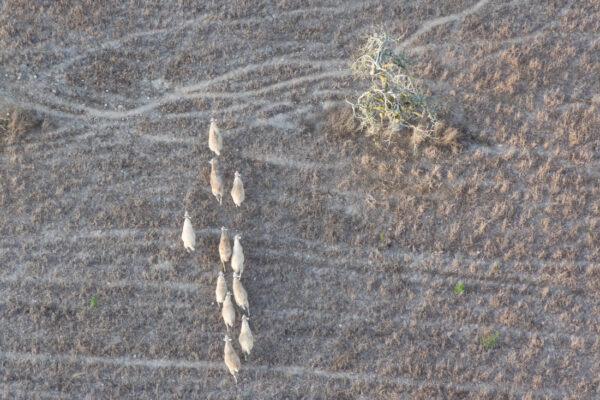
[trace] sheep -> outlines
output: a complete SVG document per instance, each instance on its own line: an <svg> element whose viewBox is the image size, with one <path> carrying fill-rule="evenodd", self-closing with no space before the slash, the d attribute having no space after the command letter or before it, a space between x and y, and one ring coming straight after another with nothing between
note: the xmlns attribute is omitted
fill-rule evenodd
<svg viewBox="0 0 600 400"><path fill-rule="evenodd" d="M231 257L232 253L231 245L229 238L227 234L227 230L225 227L221 227L221 236L219 246L219 253L223 268L225 271L225 263L229 261Z"/></svg>
<svg viewBox="0 0 600 400"><path fill-rule="evenodd" d="M237 171L235 171L235 175L231 192L231 196L233 200L237 207L240 207L241 203L245 200L245 193L243 183L241 179L241 174Z"/></svg>
<svg viewBox="0 0 600 400"><path fill-rule="evenodd" d="M210 182L212 192L218 201L220 206L222 204L223 190L224 183L223 185L223 178L219 169L218 159L214 158L209 161L211 165Z"/></svg>
<svg viewBox="0 0 600 400"><path fill-rule="evenodd" d="M217 282L216 291L216 301L220 306L225 300L226 294L228 290L227 291L227 287L224 275L222 271L219 271Z"/></svg>
<svg viewBox="0 0 600 400"><path fill-rule="evenodd" d="M208 141L209 149L215 153L218 157L221 153L223 143L221 134L214 118L210 119L209 137Z"/></svg>
<svg viewBox="0 0 600 400"><path fill-rule="evenodd" d="M253 347L253 343L254 339L248 323L249 317L245 315L242 316L242 321L239 338L238 339L240 345L243 353L245 353L245 360L249 356L251 351Z"/></svg>
<svg viewBox="0 0 600 400"><path fill-rule="evenodd" d="M233 289L233 293L236 304L243 310L249 314L249 308L248 297L247 292L241 283L239 274L235 273L233 275L233 280L232 285Z"/></svg>
<svg viewBox="0 0 600 400"><path fill-rule="evenodd" d="M224 361L229 371L234 378L236 384L237 386L237 375L239 371L241 366L241 362L235 350L231 344L232 340L227 334L224 339L225 343L224 350Z"/></svg>
<svg viewBox="0 0 600 400"><path fill-rule="evenodd" d="M229 328L233 328L235 321L236 316L235 309L231 300L231 292L228 291L224 300L222 310L222 315L223 319L228 331L229 331Z"/></svg>
<svg viewBox="0 0 600 400"><path fill-rule="evenodd" d="M184 247L188 253L195 251L195 247L196 237L194 230L192 226L191 219L189 213L185 211L183 228L181 238L184 244Z"/></svg>
<svg viewBox="0 0 600 400"><path fill-rule="evenodd" d="M231 258L231 266L234 272L235 272L241 277L244 270L244 258L243 249L241 243L240 244L241 235L237 234L234 238L234 243L233 250Z"/></svg>

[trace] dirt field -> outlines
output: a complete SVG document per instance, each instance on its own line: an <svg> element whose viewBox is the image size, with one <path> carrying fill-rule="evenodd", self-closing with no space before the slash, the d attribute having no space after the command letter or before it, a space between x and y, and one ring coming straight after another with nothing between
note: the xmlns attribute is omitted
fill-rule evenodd
<svg viewBox="0 0 600 400"><path fill-rule="evenodd" d="M3 115L17 106L33 124L18 135L2 134L0 148L0 394L7 399L206 399L243 398L384 399L599 398L600 386L600 80L600 3L594 0L313 1L235 2L107 2L92 0L75 5L66 2L14 0L2 3L0 17L0 94ZM340 108L362 88L349 74L350 58L369 32L381 28L400 39L397 47L413 60L411 70L438 106L446 123L461 130L460 149L423 145L417 158L405 142L387 147L341 127ZM247 264L243 280L249 294L256 345L236 387L222 360L225 328L214 300L220 226L242 232ZM244 176L247 201L237 211L229 197L220 209L210 191L207 137L210 116L220 119L225 143L223 162L228 183L237 168ZM184 209L190 210L199 240L194 256L185 253L180 238ZM498 331L496 346L486 351L481 338ZM452 288L462 280L465 292L457 295Z"/></svg>

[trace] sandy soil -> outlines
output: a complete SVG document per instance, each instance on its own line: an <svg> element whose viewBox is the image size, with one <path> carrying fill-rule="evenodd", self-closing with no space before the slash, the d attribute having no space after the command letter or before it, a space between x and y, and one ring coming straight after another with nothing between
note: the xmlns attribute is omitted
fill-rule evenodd
<svg viewBox="0 0 600 400"><path fill-rule="evenodd" d="M5 399L63 398L67 399L378 398L508 398L597 398L600 388L600 185L600 96L600 3L591 0L473 1L346 1L204 2L113 2L93 0L67 5L60 1L4 1L0 15L0 95L4 113L13 106L25 110L37 123L17 138L0 138L0 392ZM366 34L380 27L401 38L398 47L413 59L412 70L441 109L446 122L462 131L460 151L425 145L417 158L403 142L387 147L340 127L339 108L361 88L348 74L349 59ZM248 263L243 281L249 294L256 345L236 387L222 362L224 327L213 299L218 257L219 227L242 232ZM209 117L220 118L225 140L224 169L229 183L236 169L244 174L247 201L237 211L229 198L220 209L207 186L210 154L206 142ZM196 254L187 256L179 239L184 209L190 210L199 238ZM483 349L481 337L496 330L500 334L494 349ZM466 290L459 296L452 289L461 280Z"/></svg>

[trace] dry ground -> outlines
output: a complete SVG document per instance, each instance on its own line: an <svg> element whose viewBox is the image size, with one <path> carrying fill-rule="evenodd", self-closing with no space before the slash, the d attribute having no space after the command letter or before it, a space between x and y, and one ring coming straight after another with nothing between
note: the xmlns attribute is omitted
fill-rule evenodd
<svg viewBox="0 0 600 400"><path fill-rule="evenodd" d="M594 0L313 1L233 2L81 2L3 1L0 16L0 93L4 112L17 106L38 122L14 137L1 124L0 171L0 391L5 399L62 398L210 399L233 398L366 398L597 398L600 387L600 185L600 86L600 3ZM366 34L381 26L402 39L398 46L414 60L412 68L451 125L462 130L461 150L423 146L419 157L400 142L387 148L339 127L338 108L360 88L348 75L348 60ZM213 301L219 226L243 232L248 264L244 279L250 299L257 345L236 388L222 362L224 328ZM208 189L209 154L206 141L209 117L219 117L225 136L225 166L229 182L236 168L244 174L248 199L239 211L229 201L220 209ZM184 209L190 210L199 236L198 252L188 257L179 241ZM496 330L500 336L494 349L483 350L480 337ZM459 280L466 284L461 296L451 289ZM97 297L98 307L89 307L90 296Z"/></svg>

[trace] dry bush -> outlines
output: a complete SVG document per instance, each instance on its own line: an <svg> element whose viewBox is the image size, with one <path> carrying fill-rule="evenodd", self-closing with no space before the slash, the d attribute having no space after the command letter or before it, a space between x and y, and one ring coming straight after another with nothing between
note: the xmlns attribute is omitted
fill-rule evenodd
<svg viewBox="0 0 600 400"><path fill-rule="evenodd" d="M373 34L367 40L366 44L360 49L359 54L352 66L353 72L357 78L366 78L370 80L371 84L369 88L359 96L355 103L348 102L352 107L353 114L360 122L360 126L369 136L378 134L383 136L389 143L396 134L411 138L413 150L416 154L418 146L427 140L457 149L458 145L457 139L459 135L458 130L446 128L439 120L433 107L416 83L415 78L407 73L409 62L404 55L394 53L391 48L394 41L385 34Z"/></svg>
<svg viewBox="0 0 600 400"><path fill-rule="evenodd" d="M21 138L35 126L38 124L38 121L33 113L29 113L21 109L16 108L8 110L5 110L0 113L0 140L7 144L12 144L16 142Z"/></svg>
<svg viewBox="0 0 600 400"><path fill-rule="evenodd" d="M457 128L449 126L442 122L435 127L434 133L434 137L436 138L436 142L440 145L452 149L453 152L457 152L461 147L459 140L460 136L461 136L460 132Z"/></svg>
<svg viewBox="0 0 600 400"><path fill-rule="evenodd" d="M394 133L406 128L413 130L413 142L415 149L418 143L432 136L434 128L438 123L435 113L415 82L415 78L408 74L408 60L404 55L395 53L391 50L394 40L389 38L386 34L373 34L367 40L366 44L360 49L358 58L354 61L352 68L356 77L370 79L371 83L370 87L357 98L356 103L351 103L355 116L360 120L368 135L380 134L385 132L389 142Z"/></svg>

